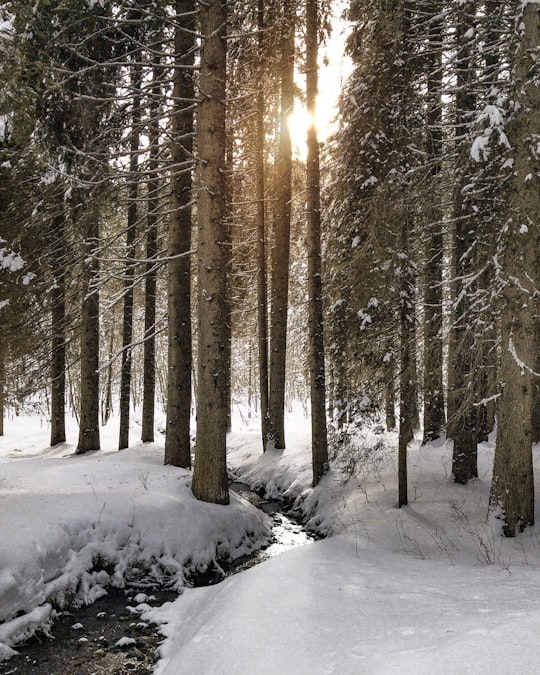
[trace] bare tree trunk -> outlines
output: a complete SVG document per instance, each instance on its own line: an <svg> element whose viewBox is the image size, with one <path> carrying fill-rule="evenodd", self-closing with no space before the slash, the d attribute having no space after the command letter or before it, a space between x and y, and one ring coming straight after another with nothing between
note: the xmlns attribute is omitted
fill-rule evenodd
<svg viewBox="0 0 540 675"><path fill-rule="evenodd" d="M133 318L134 295L135 249L137 214L138 180L138 159L140 139L140 120L141 114L140 105L141 65L135 64L132 71L131 85L135 91L133 98L132 123L130 149L128 203L126 242L126 266L124 272L124 288L122 354L120 393L120 407L119 450L127 448L129 444L129 432L132 356Z"/></svg>
<svg viewBox="0 0 540 675"><path fill-rule="evenodd" d="M323 323L323 297L321 247L320 174L319 147L315 119L318 88L318 0L307 0L306 7L306 89L307 109L311 119L307 135L307 241L308 263L309 337L309 357L311 404L312 453L313 485L317 485L329 468L326 417L325 367Z"/></svg>
<svg viewBox="0 0 540 675"><path fill-rule="evenodd" d="M270 334L270 353L268 441L281 450L285 447L284 411L285 403L287 329L291 209L292 188L291 184L292 170L292 160L291 137L287 119L294 107L294 20L295 8L293 0L284 0L283 9L284 23L282 40L280 138L276 170L276 195L274 221L274 243L272 255L272 292Z"/></svg>
<svg viewBox="0 0 540 675"><path fill-rule="evenodd" d="M76 208L78 215L76 221L82 225L84 249L81 276L82 298L81 325L80 415L79 422L79 435L76 454L100 450L99 421L99 294L97 284L98 267L97 250L99 242L99 225L95 207L90 209L84 195ZM94 195L90 195L90 200L95 199Z"/></svg>
<svg viewBox="0 0 540 675"><path fill-rule="evenodd" d="M426 266L424 300L424 371L423 394L424 401L423 444L427 443L440 436L445 424L445 412L443 382L443 336L442 313L442 270L443 258L442 211L438 181L441 172L442 150L442 105L441 101L442 83L442 18L431 18L428 52L428 93L427 130L428 136L427 151L431 166L431 186L434 193L433 203L427 209L427 227ZM437 17L443 17L442 12L437 11L442 3L437 3L433 9Z"/></svg>
<svg viewBox="0 0 540 675"><path fill-rule="evenodd" d="M510 191L508 197L508 217L505 235L502 265L505 280L501 318L501 370L502 392L500 397L496 449L490 499L491 511L500 512L504 520L504 535L511 536L534 524L534 485L532 447L532 421L534 378L532 370L538 361L535 346L535 320L540 304L535 296L540 276L538 272L540 239L538 233L538 215L540 211L540 163L535 148L535 136L540 128L540 88L531 75L539 70L535 55L540 47L540 8L538 3L529 2L523 6L521 43L515 59L515 116L507 127L514 160Z"/></svg>
<svg viewBox="0 0 540 675"><path fill-rule="evenodd" d="M226 204L225 163L226 143L225 120L226 76L226 35L227 3L223 0L211 0L200 7L200 23L202 39L200 79L200 97L198 111L199 180L198 207L198 396L197 415L196 458L192 486L196 498L213 503L228 504L229 498L226 459L227 404L226 388L227 370L225 342L228 338L227 322L227 272L230 252L226 244Z"/></svg>
<svg viewBox="0 0 540 675"><path fill-rule="evenodd" d="M540 443L540 378L538 375L540 372L540 318L538 314L535 323L535 345L534 349L536 354L536 361L534 370L536 375L533 379L534 388L533 391L534 400L533 404L532 423L532 439L533 443Z"/></svg>
<svg viewBox="0 0 540 675"><path fill-rule="evenodd" d="M398 507L408 504L407 450L408 444L413 439L414 419L414 398L416 390L414 384L415 380L414 365L414 345L415 329L413 317L414 313L414 292L409 257L409 218L404 213L400 236L400 246L403 257L401 268L400 293L400 412L398 447Z"/></svg>
<svg viewBox="0 0 540 675"><path fill-rule="evenodd" d="M193 77L195 26L195 0L176 0L175 58L172 129L171 210L169 229L168 302L169 333L168 338L168 382L165 463L186 468L191 468L190 428L191 408L192 330L191 325L191 261L188 252L191 248L192 224L192 157L193 141L194 89Z"/></svg>
<svg viewBox="0 0 540 675"><path fill-rule="evenodd" d="M265 109L264 89L262 85L264 74L264 32L265 28L264 17L264 0L258 0L258 43L260 60L259 65L259 84L257 94L256 145L256 188L257 210L257 274L258 312L257 316L258 324L259 380L260 396L262 444L265 452L268 442L268 406L269 388L268 355L267 269L266 258L266 213L264 157L265 133L264 117Z"/></svg>
<svg viewBox="0 0 540 675"><path fill-rule="evenodd" d="M65 269L58 265L53 271L54 282L51 294L51 322L52 326L51 365L51 430L50 443L52 447L66 441L65 416L66 370L66 345L65 278ZM53 227L60 253L65 247L65 216L62 202L59 206L60 211L55 218Z"/></svg>
<svg viewBox="0 0 540 675"><path fill-rule="evenodd" d="M5 400L6 378L5 379L6 371L6 364L5 364L7 353L6 345L3 342L3 337L0 340L0 436L4 435Z"/></svg>
<svg viewBox="0 0 540 675"><path fill-rule="evenodd" d="M395 379L396 377L393 358L384 366L385 374L385 411L386 427L387 431L391 431L395 430L396 426L395 401L396 395Z"/></svg>
<svg viewBox="0 0 540 675"><path fill-rule="evenodd" d="M145 292L144 342L143 363L143 402L141 440L145 442L154 442L156 379L156 296L157 280L155 264L155 259L158 253L158 237L157 222L158 216L160 180L158 174L159 132L160 60L154 56L155 63L151 91L149 133L149 173L147 183L146 257Z"/></svg>
<svg viewBox="0 0 540 675"><path fill-rule="evenodd" d="M475 107L475 98L472 92L472 84L475 74L472 67L470 41L467 36L469 25L467 18L475 15L475 0L465 4L463 21L457 26L456 37L458 48L457 57L456 138L458 145L461 176L457 183L454 207L454 217L456 221L455 248L455 261L453 287L454 314L449 343L449 372L448 417L448 435L454 439L452 471L456 482L464 484L478 475L477 466L477 414L474 406L475 350L475 336L470 313L470 298L474 290L474 273L475 269L474 246L475 234L470 221L473 206L463 197L462 188L469 180L469 152L468 135L470 127L471 113Z"/></svg>
<svg viewBox="0 0 540 675"><path fill-rule="evenodd" d="M102 425L106 425L111 417L113 411L112 388L113 366L114 333L114 326L111 326L109 330L108 361L105 389L104 395L105 399L102 403Z"/></svg>

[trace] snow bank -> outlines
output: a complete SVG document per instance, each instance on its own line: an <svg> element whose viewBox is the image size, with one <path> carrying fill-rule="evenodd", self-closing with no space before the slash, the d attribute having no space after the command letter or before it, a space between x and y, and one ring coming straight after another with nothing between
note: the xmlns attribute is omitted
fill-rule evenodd
<svg viewBox="0 0 540 675"><path fill-rule="evenodd" d="M3 623L0 634L3 654L9 656L8 646L15 644L49 621L52 606L62 606L67 600L89 604L105 593L107 584L122 586L127 578L148 572L156 579L180 588L186 584L186 578L219 563L222 559L240 557L265 544L270 533L267 517L239 497L231 494L231 504L227 507L197 502L190 491L190 472L163 464L163 448L155 444L138 444L122 452L105 451L79 456L73 454L74 447L66 444L54 450L47 447L46 429L40 430L34 420L15 420L16 434L6 424L6 436L0 439L0 506L2 513L0 528L0 619ZM114 449L115 435L105 434L103 447Z"/></svg>

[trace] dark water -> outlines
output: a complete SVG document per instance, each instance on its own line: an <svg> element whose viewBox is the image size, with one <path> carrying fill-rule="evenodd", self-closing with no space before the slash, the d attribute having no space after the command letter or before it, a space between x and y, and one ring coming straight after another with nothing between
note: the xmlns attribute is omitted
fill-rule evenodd
<svg viewBox="0 0 540 675"><path fill-rule="evenodd" d="M150 675L157 660L156 651L163 638L155 625L142 622L134 608L143 601L141 593L145 594L144 602L153 606L158 606L167 601L175 600L179 596L176 592L152 588L129 588L125 589L109 589L108 594L91 605L60 612L52 627L52 637L41 634L16 647L19 654L8 661L0 662L0 675L31 675ZM242 483L232 483L231 489L271 516L273 520L273 541L270 546L245 558L231 563L226 570L225 577L240 572L284 551L312 540L311 536L304 531L301 525L280 512L283 505L276 501L263 500ZM192 581L196 586L215 584L224 578L222 571L211 571ZM120 640L126 644L117 645Z"/></svg>

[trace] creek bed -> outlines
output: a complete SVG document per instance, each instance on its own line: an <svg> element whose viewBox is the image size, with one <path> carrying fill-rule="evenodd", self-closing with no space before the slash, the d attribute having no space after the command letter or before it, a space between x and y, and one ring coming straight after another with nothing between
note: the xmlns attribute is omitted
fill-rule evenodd
<svg viewBox="0 0 540 675"><path fill-rule="evenodd" d="M155 625L142 622L134 607L142 602L155 606L174 600L179 596L177 592L151 588L128 587L124 589L108 588L108 594L91 605L74 608L60 612L52 627L53 638L38 634L16 648L19 654L8 661L0 662L0 675L150 675L156 662L156 651L163 638ZM195 586L209 585L218 583L228 576L238 573L286 550L309 542L314 538L303 529L302 525L281 512L283 504L277 501L263 499L243 483L233 482L230 488L272 517L273 540L269 546L246 557L229 563L224 569L210 570L192 581ZM145 597L143 601L141 589Z"/></svg>

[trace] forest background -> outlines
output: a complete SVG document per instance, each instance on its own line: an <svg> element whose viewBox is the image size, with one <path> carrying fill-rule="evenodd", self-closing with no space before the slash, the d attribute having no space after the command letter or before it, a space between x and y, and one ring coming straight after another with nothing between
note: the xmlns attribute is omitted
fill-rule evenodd
<svg viewBox="0 0 540 675"><path fill-rule="evenodd" d="M127 448L130 410L142 407L142 441L154 440L156 402L166 410L165 463L191 468L191 417L197 411L193 492L201 500L228 503L226 441L233 401L244 398L261 417L261 450L286 447L284 409L294 399L311 402L313 484L318 483L333 458L347 457L348 438L354 426L381 422L399 432L398 504L408 503L407 447L419 427L426 443L444 435L453 441L452 475L458 484L477 478L477 442L497 434L489 512L500 517L510 537L534 523L533 443L540 440L538 280L540 104L539 3L493 0L460 2L352 1L344 8L351 30L346 46L353 70L343 86L334 136L320 145L315 124L306 129L306 156L294 155L288 118L298 99L314 120L317 93L324 98L324 82L317 82L319 49L332 26L330 2L282 0L251 2L29 2L19 0L0 4L0 211L2 215L0 293L0 421L11 411L35 408L51 419L51 446L65 441L66 405L79 417L78 453L100 449L100 424L120 412L119 448Z"/></svg>

